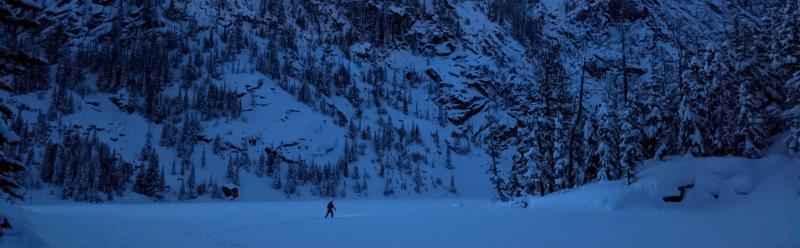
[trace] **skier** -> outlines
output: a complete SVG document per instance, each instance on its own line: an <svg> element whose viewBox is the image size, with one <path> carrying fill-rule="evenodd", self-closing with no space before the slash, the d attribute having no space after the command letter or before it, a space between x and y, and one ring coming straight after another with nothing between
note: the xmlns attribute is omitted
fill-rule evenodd
<svg viewBox="0 0 800 248"><path fill-rule="evenodd" d="M327 219L329 214L332 219L334 216L334 212L332 211L336 210L336 209L332 201L329 201L328 205L327 203L327 212L325 216Z"/></svg>
<svg viewBox="0 0 800 248"><path fill-rule="evenodd" d="M4 234L4 229L8 229L10 230L12 228L10 222L9 224L9 220L3 216L0 216L0 219L2 219L2 224L0 224L0 236L1 238Z"/></svg>

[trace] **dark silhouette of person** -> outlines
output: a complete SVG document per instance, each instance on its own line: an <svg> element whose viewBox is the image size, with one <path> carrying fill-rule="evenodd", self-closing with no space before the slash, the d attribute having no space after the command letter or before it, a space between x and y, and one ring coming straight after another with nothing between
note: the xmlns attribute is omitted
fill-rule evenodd
<svg viewBox="0 0 800 248"><path fill-rule="evenodd" d="M2 220L2 224L0 224L0 236L1 238L4 234L4 229L10 229L12 228L10 222L9 224L9 220L7 218L0 216L0 217L3 221Z"/></svg>
<svg viewBox="0 0 800 248"><path fill-rule="evenodd" d="M329 201L328 205L327 203L327 212L325 216L325 218L328 218L329 214L332 219L334 216L334 212L332 211L336 210L336 209L332 201Z"/></svg>

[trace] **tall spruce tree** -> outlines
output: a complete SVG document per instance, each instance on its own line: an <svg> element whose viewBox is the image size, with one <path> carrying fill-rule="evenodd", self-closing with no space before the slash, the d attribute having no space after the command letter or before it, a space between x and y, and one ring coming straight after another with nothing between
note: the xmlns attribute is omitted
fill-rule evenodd
<svg viewBox="0 0 800 248"><path fill-rule="evenodd" d="M628 184L632 184L636 176L637 170L642 160L641 134L636 119L637 119L631 108L626 108L622 110L620 133L619 151L620 165L623 170Z"/></svg>
<svg viewBox="0 0 800 248"><path fill-rule="evenodd" d="M706 95L705 79L700 59L699 57L694 57L689 64L687 71L683 72L683 76L686 86L681 91L682 98L679 105L678 116L678 132L677 145L681 151L697 156L701 156L706 155L706 128L708 128L708 109L704 102Z"/></svg>
<svg viewBox="0 0 800 248"><path fill-rule="evenodd" d="M597 179L601 181L608 180L615 180L620 178L621 170L619 163L619 155L617 139L619 136L617 121L618 122L616 114L604 104L599 109L599 123L597 133L598 140L596 154L598 158L598 166Z"/></svg>

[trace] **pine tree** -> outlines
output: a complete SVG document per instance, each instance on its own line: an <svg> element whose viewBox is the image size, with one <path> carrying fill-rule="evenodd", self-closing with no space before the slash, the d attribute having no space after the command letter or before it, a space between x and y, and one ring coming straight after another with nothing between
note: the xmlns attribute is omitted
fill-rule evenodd
<svg viewBox="0 0 800 248"><path fill-rule="evenodd" d="M239 167L237 163L238 162L234 160L233 156L229 156L228 163L226 171L226 177L228 181L234 184L239 185L240 181L239 180Z"/></svg>
<svg viewBox="0 0 800 248"><path fill-rule="evenodd" d="M158 160L156 156L150 156L149 164L143 176L144 176L142 184L142 194L152 197L157 196L158 193L161 192L161 186L160 182L161 176L161 172L159 171L159 167Z"/></svg>
<svg viewBox="0 0 800 248"><path fill-rule="evenodd" d="M187 186L189 190L189 194L190 198L195 198L196 196L196 190L195 192L196 184L196 176L195 167L192 163L189 176L187 182Z"/></svg>
<svg viewBox="0 0 800 248"><path fill-rule="evenodd" d="M40 177L43 182L54 182L55 180L56 171L55 171L57 154L59 146L48 141L45 147L45 151L42 160L42 168L40 173Z"/></svg>
<svg viewBox="0 0 800 248"><path fill-rule="evenodd" d="M180 176L184 176L185 174L185 169L188 163L188 160L186 159L182 159L181 162L179 174Z"/></svg>
<svg viewBox="0 0 800 248"><path fill-rule="evenodd" d="M787 150L790 156L795 157L800 156L800 117L798 117L793 120L792 119L790 135L784 141L787 146Z"/></svg>
<svg viewBox="0 0 800 248"><path fill-rule="evenodd" d="M525 192L532 194L537 194L541 196L548 194L553 191L553 186L551 178L552 173L549 166L541 162L542 155L539 151L537 146L533 146L525 155L526 163L525 175L522 176L528 180L524 182L525 186Z"/></svg>
<svg viewBox="0 0 800 248"><path fill-rule="evenodd" d="M281 188L282 186L281 180L281 176L279 175L275 175L273 180L272 187L273 189L277 190Z"/></svg>
<svg viewBox="0 0 800 248"><path fill-rule="evenodd" d="M154 149L152 146L152 133L149 129L146 135L146 141L145 145L140 152L139 157L140 161L149 161L154 154Z"/></svg>
<svg viewBox="0 0 800 248"><path fill-rule="evenodd" d="M583 127L582 134L582 141L581 146L583 154L582 158L581 165L576 171L576 178L575 180L577 184L582 185L590 182L596 179L597 175L599 160L598 154L596 153L598 144L597 127L597 122L595 116L588 115Z"/></svg>
<svg viewBox="0 0 800 248"><path fill-rule="evenodd" d="M668 99L669 95L663 84L666 82L653 80L644 82L641 93L642 97L642 101L640 105L643 112L642 144L643 158L655 158L662 159L667 155L672 153L673 145L672 135L674 132L672 128L673 114L668 107L669 102Z"/></svg>
<svg viewBox="0 0 800 248"><path fill-rule="evenodd" d="M772 51L772 64L777 66L777 72L779 80L785 80L792 77L792 74L800 72L800 4L796 1L783 1L778 11L773 11L773 19L777 24L770 34L772 35L769 46Z"/></svg>
<svg viewBox="0 0 800 248"><path fill-rule="evenodd" d="M790 121L790 131L789 135L784 142L786 144L789 155L795 157L800 156L800 116L797 116ZM789 80L786 84L788 89L793 89L793 91L788 99L794 99L794 102L789 102L790 106L794 105L794 108L800 109L800 71L798 71L793 78Z"/></svg>
<svg viewBox="0 0 800 248"><path fill-rule="evenodd" d="M359 167L355 166L353 168L353 173L351 175L351 179L356 180L358 180L360 177L358 170L358 168Z"/></svg>
<svg viewBox="0 0 800 248"><path fill-rule="evenodd" d="M265 173L265 162L266 164L265 159L263 152L259 157L257 163L257 165L255 173L257 177L263 177Z"/></svg>
<svg viewBox="0 0 800 248"><path fill-rule="evenodd" d="M157 193L159 196L163 193L167 191L167 187L164 169L163 166L160 170L159 174L159 178L157 184Z"/></svg>
<svg viewBox="0 0 800 248"><path fill-rule="evenodd" d="M635 116L630 108L623 109L621 118L622 124L620 132L619 155L620 159L619 163L624 171L628 185L632 184L635 178L637 170L642 159L641 134L637 125Z"/></svg>
<svg viewBox="0 0 800 248"><path fill-rule="evenodd" d="M178 144L177 137L178 131L175 125L173 118L168 118L170 119L166 120L163 126L159 144L166 147L174 147Z"/></svg>
<svg viewBox="0 0 800 248"><path fill-rule="evenodd" d="M734 102L737 97L736 88L732 83L731 76L730 64L727 52L732 49L727 45L729 43L724 43L721 47L711 46L703 59L703 77L706 82L705 87L706 94L703 98L703 105L708 109L706 119L710 122L715 124L706 127L708 144L706 148L708 155L714 155L719 156L731 153L736 153L737 150L733 133L736 128L734 122L728 121L720 122L720 120L726 120L735 119L734 106Z"/></svg>
<svg viewBox="0 0 800 248"><path fill-rule="evenodd" d="M771 142L770 137L784 128L783 119L772 109L785 103L785 91L782 87L783 82L778 80L784 80L788 77L784 75L776 76L774 67L769 58L775 52L768 48L770 32L775 31L763 29L764 22L757 25L734 25L734 31L740 30L731 37L731 45L735 63L733 73L738 84L739 94L737 107L738 113L737 120L738 154L753 158L762 156L761 151Z"/></svg>
<svg viewBox="0 0 800 248"><path fill-rule="evenodd" d="M679 106L678 115L678 135L677 144L681 151L689 153L695 156L702 156L706 154L706 134L705 130L708 126L707 120L708 112L707 106L704 105L704 99L707 95L705 86L703 81L705 80L704 75L702 71L700 59L695 56L690 62L688 70L683 73L683 78L687 85L682 90L682 99Z"/></svg>
<svg viewBox="0 0 800 248"><path fill-rule="evenodd" d="M213 152L214 154L221 155L221 153L224 149L222 145L222 141L220 136L218 135L216 135L213 141Z"/></svg>
<svg viewBox="0 0 800 248"><path fill-rule="evenodd" d="M449 192L453 194L457 194L457 192L456 185L454 179L454 175L451 175L450 182Z"/></svg>
<svg viewBox="0 0 800 248"><path fill-rule="evenodd" d="M178 197L181 200L186 200L188 198L186 193L185 184L181 182L180 185Z"/></svg>
<svg viewBox="0 0 800 248"><path fill-rule="evenodd" d="M419 194L420 193L422 192L422 188L424 183L421 170L420 169L418 165L415 168L413 176L414 186L414 191Z"/></svg>
<svg viewBox="0 0 800 248"><path fill-rule="evenodd" d="M609 110L607 106L604 104L599 108L600 122L597 132L598 140L596 154L599 158L598 165L598 173L597 177L599 181L610 180L615 180L620 178L621 170L619 164L617 140L618 135L617 126L617 119L615 114Z"/></svg>
<svg viewBox="0 0 800 248"><path fill-rule="evenodd" d="M489 143L487 148L487 152L491 158L488 171L490 174L490 179L489 179L493 186L495 191L495 198L501 201L507 201L508 197L505 192L507 191L507 187L505 182L500 176L499 170L497 166L499 158L501 153L501 148L499 142L492 137L489 137ZM497 129L496 122L489 118L489 124L492 129Z"/></svg>
<svg viewBox="0 0 800 248"><path fill-rule="evenodd" d="M34 140L39 144L45 144L49 142L50 127L49 122L43 112L39 111L37 114L36 122L34 128L37 131L33 134L34 136Z"/></svg>
<svg viewBox="0 0 800 248"><path fill-rule="evenodd" d="M446 145L445 160L445 168L452 170L454 169L452 158L451 151L450 147Z"/></svg>
<svg viewBox="0 0 800 248"><path fill-rule="evenodd" d="M251 160L250 161L248 149L247 151L248 146L247 142L243 140L241 145L242 149L237 155L238 160L237 164L241 167L247 167L249 168Z"/></svg>
<svg viewBox="0 0 800 248"><path fill-rule="evenodd" d="M362 173L366 175L363 177L362 178L361 186L362 188L361 190L365 196L368 195L368 186L366 173ZM342 197L344 197L343 195Z"/></svg>
<svg viewBox="0 0 800 248"><path fill-rule="evenodd" d="M526 154L519 154L514 157L522 159L515 159L510 172L509 178L504 190L507 192L508 196L513 198L522 196L527 193L525 189L530 187L529 183L531 182L528 177L528 163L529 161L525 155Z"/></svg>
<svg viewBox="0 0 800 248"><path fill-rule="evenodd" d="M267 153L266 163L266 167L267 175L271 177L275 177L275 176L280 174L279 171L278 165L276 161L276 159L272 153Z"/></svg>
<svg viewBox="0 0 800 248"><path fill-rule="evenodd" d="M206 166L206 154L205 149L203 149L201 155L201 168L205 168Z"/></svg>
<svg viewBox="0 0 800 248"><path fill-rule="evenodd" d="M765 128L764 118L754 105L757 104L752 91L748 85L747 81L742 81L739 90L739 111L737 121L739 127L737 135L740 141L739 148L744 156L750 158L758 158L762 156L761 149L766 147L769 142L768 138L769 134Z"/></svg>
<svg viewBox="0 0 800 248"><path fill-rule="evenodd" d="M135 177L134 184L134 192L141 193L139 194L147 195L146 187L145 174L144 163L141 164L143 165L140 165L139 169Z"/></svg>
<svg viewBox="0 0 800 248"><path fill-rule="evenodd" d="M385 181L384 186L383 195L388 197L389 196L394 194L394 191L392 181L390 178L386 178Z"/></svg>
<svg viewBox="0 0 800 248"><path fill-rule="evenodd" d="M562 114L558 113L555 120L555 128L553 134L553 157L555 162L554 167L554 190L559 190L572 187L573 183L573 178L570 163L570 156L567 145L568 139L568 130L565 124Z"/></svg>

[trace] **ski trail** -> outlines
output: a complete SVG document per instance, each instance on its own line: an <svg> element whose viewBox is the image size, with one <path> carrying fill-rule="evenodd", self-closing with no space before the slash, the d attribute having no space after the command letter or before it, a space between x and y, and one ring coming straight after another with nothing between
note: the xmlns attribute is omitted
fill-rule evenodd
<svg viewBox="0 0 800 248"><path fill-rule="evenodd" d="M186 238L210 238L215 235L211 234L219 234L233 232L249 231L263 229L273 226L302 224L315 222L322 223L329 218L316 217L314 218L307 218L288 220L259 224L242 226L223 228L218 228L195 230L188 230L184 232ZM333 218L330 218L330 221L334 221L337 219L351 219L371 215L371 213L350 213L337 215Z"/></svg>
<svg viewBox="0 0 800 248"><path fill-rule="evenodd" d="M335 215L335 218L352 218L365 216L372 215L371 213L352 213L348 214L345 214Z"/></svg>

